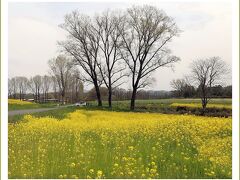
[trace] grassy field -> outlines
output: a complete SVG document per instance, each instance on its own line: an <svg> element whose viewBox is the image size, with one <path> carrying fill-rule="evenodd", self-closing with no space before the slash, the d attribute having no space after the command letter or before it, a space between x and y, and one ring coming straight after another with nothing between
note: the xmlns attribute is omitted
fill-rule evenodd
<svg viewBox="0 0 240 180"><path fill-rule="evenodd" d="M68 114L69 113L74 111L80 108L78 107L65 107L67 108L56 109L43 112L39 112L33 113L31 114L35 117L48 117L55 118L60 120L65 118ZM8 116L8 122L11 123L15 123L20 121L24 119L24 115L16 115L12 116Z"/></svg>
<svg viewBox="0 0 240 180"><path fill-rule="evenodd" d="M177 99L173 98L175 99L163 99L141 100L136 100L136 111L140 112L144 112L148 111L153 112L160 112L169 111L171 108L171 104L187 104L193 105L197 105L194 107L200 108L201 106L201 100L199 99ZM32 109L39 108L43 108L54 107L58 104L56 103L46 103L38 104L40 103L29 102L11 99L9 99L8 105L8 109L11 110ZM226 99L211 99L210 103L209 104L210 107L217 107L217 106L221 108L224 107L228 107L226 108L231 109L232 99ZM127 101L113 101L112 103L113 105L112 110L117 111L129 111L130 100L125 100ZM89 107L91 109L99 109L97 106L97 102L93 101L89 102L88 101ZM103 106L101 109L103 109L107 110L108 105L107 101L103 101Z"/></svg>
<svg viewBox="0 0 240 180"><path fill-rule="evenodd" d="M169 105L172 107L179 107L194 108L202 108L202 104L200 103L173 103ZM208 104L208 106L207 107L211 109L211 108L220 109L225 109L223 108L228 109L232 109L232 105L230 104Z"/></svg>
<svg viewBox="0 0 240 180"><path fill-rule="evenodd" d="M201 109L201 100L199 99L157 99L153 100L136 100L135 111L138 112L151 112L155 113L155 112L167 114L189 114L200 115L202 114ZM207 111L206 111L205 115L210 116L224 117L228 117L231 116L232 112L232 99L227 98L225 99L211 99L207 107ZM89 102L89 106L85 108L90 110L94 109L99 110L107 110L118 111L123 112L121 111L129 112L130 101L113 101L112 103L112 107L110 110L108 107L108 103L105 101L103 101L103 107L97 107L97 102ZM178 106L182 107L182 105L186 108L177 108Z"/></svg>
<svg viewBox="0 0 240 180"><path fill-rule="evenodd" d="M141 108L146 107L153 108L154 110L154 106L156 108L170 107L169 106L174 103L185 104L201 104L201 99L179 99L174 98L170 99L160 99L142 100L136 100L136 108L137 110L141 110ZM130 105L130 101L128 100L124 101L114 101L112 102L114 110L115 109L124 110L128 110ZM219 104L231 106L232 102L232 99L228 98L224 99L223 98L219 99L211 99L211 101L209 103L210 106L214 104ZM93 101L88 103L91 106L96 106L97 104L97 102ZM108 106L108 102L107 101L103 101L103 106L106 107Z"/></svg>
<svg viewBox="0 0 240 180"><path fill-rule="evenodd" d="M63 116L56 112L52 112L52 118L46 116L42 114L37 117L27 115L18 124L9 124L9 178L231 178L231 139L232 135L231 118L214 118L188 115L172 115L149 113L116 112L104 111L76 110L70 107Z"/></svg>
<svg viewBox="0 0 240 180"><path fill-rule="evenodd" d="M58 104L56 103L36 103L32 102L22 101L15 99L9 99L8 102L8 109L9 111L14 110L30 109L43 108L55 107Z"/></svg>

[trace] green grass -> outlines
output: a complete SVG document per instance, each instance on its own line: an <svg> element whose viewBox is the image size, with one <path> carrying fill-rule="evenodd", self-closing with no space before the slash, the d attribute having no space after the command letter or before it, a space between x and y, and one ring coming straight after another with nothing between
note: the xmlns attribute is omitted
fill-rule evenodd
<svg viewBox="0 0 240 180"><path fill-rule="evenodd" d="M56 118L60 120L65 118L66 117L68 113L73 112L78 109L80 108L78 107L67 107L65 108L57 109L41 112L32 113L30 114L36 117L49 117ZM8 122L11 123L15 123L21 121L23 119L24 115L17 115L13 116L8 116Z"/></svg>
<svg viewBox="0 0 240 180"><path fill-rule="evenodd" d="M158 99L154 100L136 100L136 107L135 111L138 112L156 112L170 114L177 114L182 112L176 112L176 108L169 106L173 103L201 103L201 99ZM129 107L130 101L112 101L113 107L109 110L108 105L107 101L103 101L103 107L98 107L96 102L92 101L93 102L89 102L89 106L83 107L79 109L94 110L116 111L121 112L130 112ZM45 112L34 113L35 116L40 117L48 116L63 119L68 112L73 112L74 110L80 108L78 107L69 107L67 108L47 111ZM33 104L28 106L26 105L18 105L12 106L9 110L32 109L36 108L53 107L57 104L54 103L50 103L46 104ZM232 99L212 99L209 104L213 105L216 104L231 105L232 101ZM22 119L24 115L16 115L14 116L9 116L8 118L8 122L13 123L11 122L16 122ZM212 112L208 113L212 116L229 116L232 114L229 112L225 113L227 112L222 113L221 110L217 110L217 114L216 112ZM193 114L197 114L196 110L195 112L194 110Z"/></svg>
<svg viewBox="0 0 240 180"><path fill-rule="evenodd" d="M9 111L16 110L31 109L43 108L47 108L56 107L57 105L57 103L33 103L31 104L8 104L8 109Z"/></svg>
<svg viewBox="0 0 240 180"><path fill-rule="evenodd" d="M185 98L187 99L179 98L171 98L169 99L160 99L140 100L136 100L136 103L139 104L153 103L156 104L163 104L180 103L201 103L201 99ZM228 98L214 98L216 99L211 99L209 103L212 104L230 104L232 103L232 99Z"/></svg>
<svg viewBox="0 0 240 180"><path fill-rule="evenodd" d="M173 103L201 103L201 99L181 99L174 98L170 99L159 99L141 100L136 100L136 107L138 107L144 105L169 105ZM228 98L223 99L223 98L219 99L211 99L209 103L210 104L225 104L227 105L232 104L232 99ZM129 108L130 104L130 102L129 100L125 100L123 101L112 101L113 108L114 107L118 107L122 106L124 108ZM97 102L95 101L90 101L92 102L88 102L92 105L97 105ZM107 101L103 101L103 106L107 106L108 104L108 102Z"/></svg>
<svg viewBox="0 0 240 180"><path fill-rule="evenodd" d="M201 99L178 99L172 98L174 99L163 99L143 100L136 100L135 109L136 112L156 112L169 114L173 114L186 113L186 112L177 112L175 107L171 107L172 102L173 103L190 104L199 104L201 103ZM89 106L85 108L88 109L118 111L123 111L127 112L131 110L129 110L130 104L130 100L125 100L127 101L113 101L112 103L112 107L110 110L108 107L108 103L107 101L103 101L103 107L97 107L97 102L95 101L89 102ZM229 99L211 99L209 103L209 106L213 106L214 104L218 105L220 104L224 105L229 106L232 104L232 99L227 98ZM210 112L206 114L208 115L214 116L216 113L216 116L230 116L231 114L231 110L227 110L225 113L225 109L221 110L216 109L217 113L211 111L215 111L215 109L214 108L210 108ZM188 113L197 114L201 114L200 112L196 112L201 110L201 108L197 107L194 109L190 110L194 112L187 111L187 114ZM223 113L220 112L222 111Z"/></svg>
<svg viewBox="0 0 240 180"><path fill-rule="evenodd" d="M193 108L200 108L200 109L202 108L202 104L200 103L173 103L169 106L174 107L178 107ZM232 104L215 104L211 103L213 104L209 104L206 106L210 109L214 108L215 109L232 109Z"/></svg>

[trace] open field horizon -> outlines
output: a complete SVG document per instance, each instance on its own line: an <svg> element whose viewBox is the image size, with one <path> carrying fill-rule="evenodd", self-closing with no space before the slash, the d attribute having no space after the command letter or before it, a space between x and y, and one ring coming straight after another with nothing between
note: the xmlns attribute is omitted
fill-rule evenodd
<svg viewBox="0 0 240 180"><path fill-rule="evenodd" d="M160 99L136 100L136 105L135 112L143 112L153 113L155 112L169 114L190 114L201 115L201 100L198 98L171 98L169 99ZM231 116L232 102L232 98L217 98L215 99L211 99L207 108L208 112L207 111L206 115L211 116L220 116L226 117ZM129 109L130 104L130 100L126 100L122 101L112 101L112 106L110 109L108 106L108 101L103 101L103 107L98 107L96 101L88 101L86 106L82 106L83 109L97 110L116 111L120 111L131 112ZM57 103L36 103L9 99L8 108L9 111L29 109L47 108L62 107ZM9 117L9 122L14 122L14 119L18 119L23 116L16 116L14 117ZM74 104L69 104L66 106L77 106Z"/></svg>

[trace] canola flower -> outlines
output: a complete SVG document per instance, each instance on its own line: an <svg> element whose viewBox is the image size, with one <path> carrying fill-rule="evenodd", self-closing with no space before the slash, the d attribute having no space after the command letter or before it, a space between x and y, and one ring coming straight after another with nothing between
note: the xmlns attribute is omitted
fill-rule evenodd
<svg viewBox="0 0 240 180"><path fill-rule="evenodd" d="M69 114L65 119L60 121L56 119L48 117L38 118L28 115L24 116L24 121L16 124L9 124L9 178L56 178L71 179L85 178L89 179L96 178L204 178L231 178L231 160L232 133L231 118L220 118L204 117L189 115L172 115L160 114L95 111L78 110Z"/></svg>
<svg viewBox="0 0 240 180"><path fill-rule="evenodd" d="M202 108L202 104L200 103L173 103L169 106L174 107L181 107L196 108ZM209 104L208 103L207 108L211 108L224 109L222 108L228 109L232 109L232 105L230 104Z"/></svg>
<svg viewBox="0 0 240 180"><path fill-rule="evenodd" d="M8 99L8 104L15 105L26 105L37 104L35 103L26 101L22 101L17 99Z"/></svg>

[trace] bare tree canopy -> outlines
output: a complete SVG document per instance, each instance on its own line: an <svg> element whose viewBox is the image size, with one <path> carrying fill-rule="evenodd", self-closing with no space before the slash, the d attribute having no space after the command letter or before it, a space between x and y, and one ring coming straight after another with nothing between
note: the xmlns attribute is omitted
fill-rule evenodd
<svg viewBox="0 0 240 180"><path fill-rule="evenodd" d="M170 66L174 63L180 60L178 57L171 55L171 50L166 47L167 44L173 37L178 36L179 32L180 32L173 19L168 16L162 11L152 6L145 6L141 7L136 6L128 9L126 14L124 27L119 27L119 31L121 32L121 36L123 43L121 50L121 54L126 63L130 70L132 79L132 86L133 90L130 109L134 111L135 103L136 93L138 89L149 85L149 81L151 73L160 67L166 66Z"/></svg>
<svg viewBox="0 0 240 180"><path fill-rule="evenodd" d="M59 43L63 50L69 55L73 57L75 62L81 66L87 76L84 77L84 80L93 83L96 93L98 101L98 105L102 106L101 95L99 90L102 80L108 89L109 95L109 106L111 107L112 88L122 84L118 82L122 77L128 75L122 71L127 69L118 62L125 61L124 65L128 66L132 80L132 86L133 90L131 104L131 109L134 109L137 90L150 84L151 73L160 67L165 66L172 66L173 63L180 60L178 57L171 55L171 51L166 46L168 42L170 42L173 37L178 35L180 31L173 20L162 11L152 6L131 7L125 13L106 11L92 19L88 16L78 13L80 12L75 11L65 16L65 22L59 26L68 32L68 40Z"/></svg>
<svg viewBox="0 0 240 180"><path fill-rule="evenodd" d="M118 27L123 25L124 21L123 22L123 17L120 12L110 11L106 11L99 15L95 16L94 20L94 24L93 28L95 29L98 34L100 38L100 42L99 46L100 50L100 57L98 61L98 67L102 76L104 84L105 84L108 90L108 103L110 108L112 105L112 91L123 83L123 81L119 81L126 75L126 71L124 74L124 71L126 68L123 63L121 56L120 50L121 46L121 35L118 29Z"/></svg>
<svg viewBox="0 0 240 180"><path fill-rule="evenodd" d="M39 102L40 100L40 92L42 89L42 77L39 75L37 75L35 76L31 78L30 77L29 84L30 90L33 92L34 96L34 100Z"/></svg>
<svg viewBox="0 0 240 180"><path fill-rule="evenodd" d="M17 76L16 78L15 76L16 85L19 92L19 99L22 100L23 100L25 95L28 88L28 79L25 77L21 76Z"/></svg>
<svg viewBox="0 0 240 180"><path fill-rule="evenodd" d="M193 81L198 87L200 91L200 94L202 102L203 113L204 113L206 108L207 104L211 98L210 95L211 88L215 85L220 84L222 79L227 72L228 74L228 69L226 63L219 57L209 57L211 58L201 59L195 60L191 65L191 77Z"/></svg>
<svg viewBox="0 0 240 180"><path fill-rule="evenodd" d="M97 32L93 27L91 23L91 18L88 16L80 14L76 11L73 11L72 13L65 16L65 22L59 26L68 32L68 40L59 42L59 44L67 54L73 57L75 62L82 68L87 76L82 76L83 81L87 81L93 83L95 88L98 100L98 106L102 106L102 102L100 93L99 88L102 82L100 73L97 67L98 60L99 44L100 38Z"/></svg>
<svg viewBox="0 0 240 180"><path fill-rule="evenodd" d="M43 98L45 102L46 102L46 101L48 98L48 94L50 87L51 89L52 82L52 78L50 76L44 75L42 78L42 84Z"/></svg>
<svg viewBox="0 0 240 180"><path fill-rule="evenodd" d="M68 82L71 71L73 67L73 65L70 61L70 60L66 58L67 57L61 55L56 58L49 60L49 66L51 70L52 75L54 76L58 85L58 89L59 88L62 100L62 104L64 104L65 100L65 96L66 90L67 87L69 82Z"/></svg>
<svg viewBox="0 0 240 180"><path fill-rule="evenodd" d="M173 89L179 92L179 96L181 96L182 92L183 92L184 88L186 85L186 81L183 79L176 79L175 81L175 79L171 81L170 84Z"/></svg>
<svg viewBox="0 0 240 180"><path fill-rule="evenodd" d="M52 83L53 95L55 99L60 99L59 96L59 89L57 80L55 76L53 74L51 77Z"/></svg>
<svg viewBox="0 0 240 180"><path fill-rule="evenodd" d="M69 84L68 90L69 94L69 98L71 102L79 102L81 97L80 97L83 92L83 84L81 80L81 78L80 71L78 69L74 69L71 74L69 78L69 82L68 86Z"/></svg>
<svg viewBox="0 0 240 180"><path fill-rule="evenodd" d="M17 97L18 85L16 79L18 78L14 77L10 79L8 79L8 91L9 97L16 99Z"/></svg>
<svg viewBox="0 0 240 180"><path fill-rule="evenodd" d="M171 81L170 84L173 89L181 91L184 86L186 83L184 79L176 79L175 81L175 79Z"/></svg>
<svg viewBox="0 0 240 180"><path fill-rule="evenodd" d="M184 76L184 78L180 79L175 79L170 82L171 87L175 90L171 92L174 97L182 97L186 98L195 96L196 95L196 91L194 87L189 81L189 77L188 76Z"/></svg>

